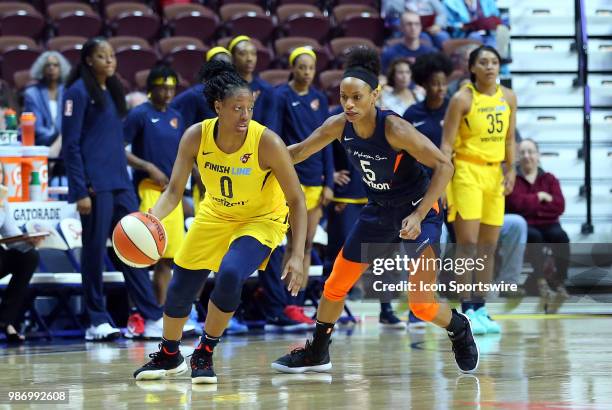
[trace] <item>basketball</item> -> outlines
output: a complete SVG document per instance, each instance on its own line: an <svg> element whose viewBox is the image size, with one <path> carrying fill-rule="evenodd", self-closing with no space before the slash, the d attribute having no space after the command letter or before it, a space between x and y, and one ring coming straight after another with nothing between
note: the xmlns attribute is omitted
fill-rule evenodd
<svg viewBox="0 0 612 410"><path fill-rule="evenodd" d="M165 251L167 244L167 238L165 230L160 220L151 214L139 212L134 212L122 218L114 229L112 237L112 243L116 254L122 262L132 267L140 268L149 266L154 264L161 258Z"/></svg>

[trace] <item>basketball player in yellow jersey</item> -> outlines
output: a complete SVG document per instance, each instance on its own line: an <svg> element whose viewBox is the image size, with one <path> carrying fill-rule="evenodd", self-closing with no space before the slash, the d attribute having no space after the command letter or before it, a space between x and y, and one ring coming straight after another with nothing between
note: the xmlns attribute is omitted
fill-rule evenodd
<svg viewBox="0 0 612 410"><path fill-rule="evenodd" d="M441 151L454 159L455 172L447 191L449 221L454 222L457 244L457 258L484 258L484 269L474 271L475 283L491 283L493 274L494 254L503 221L505 198L513 189L516 173L514 164L515 144L515 129L517 101L514 92L496 83L501 59L496 49L486 46L481 46L469 55L469 69L471 73L471 82L452 97L444 121ZM463 312L471 319L474 334L500 333L499 324L491 319L485 306L485 291L460 294ZM472 271L456 278L465 283L472 283Z"/></svg>
<svg viewBox="0 0 612 410"><path fill-rule="evenodd" d="M211 270L216 272L216 283L209 301L204 333L190 360L192 383L216 383L217 379L213 367L213 350L239 303L243 282L257 269L264 268L273 249L279 245L287 230L289 219L296 244L281 276L289 278L289 290L296 296L306 278L302 270L306 229L306 209L304 196L287 148L278 135L252 120L254 99L248 85L238 74L232 65L221 61L210 61L204 69L205 97L218 117L191 126L182 137L169 185L150 213L161 219L171 212L181 199L195 160L206 189L205 197L181 247L175 257L174 273L169 286L164 312L163 338L159 351L151 354L151 360L133 374L137 380L148 380L181 373L188 369L179 347L183 326L191 310L191 306Z"/></svg>

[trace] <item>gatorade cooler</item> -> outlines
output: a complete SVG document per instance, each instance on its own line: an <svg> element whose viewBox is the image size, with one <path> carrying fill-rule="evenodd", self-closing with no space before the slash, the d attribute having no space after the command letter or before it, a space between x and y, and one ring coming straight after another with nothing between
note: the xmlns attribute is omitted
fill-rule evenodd
<svg viewBox="0 0 612 410"><path fill-rule="evenodd" d="M45 146L21 146L22 158L22 180L26 182L23 183L23 201L36 200L40 200L44 201L48 200L48 165L49 147ZM35 195L38 197L31 200L29 190L29 183L31 180L31 175L34 171L38 173L38 181L40 184L40 189L41 195Z"/></svg>
<svg viewBox="0 0 612 410"><path fill-rule="evenodd" d="M4 178L1 182L8 187L9 193L8 200L11 202L18 202L23 200L22 177L22 147L18 146L0 146L0 160L4 167Z"/></svg>

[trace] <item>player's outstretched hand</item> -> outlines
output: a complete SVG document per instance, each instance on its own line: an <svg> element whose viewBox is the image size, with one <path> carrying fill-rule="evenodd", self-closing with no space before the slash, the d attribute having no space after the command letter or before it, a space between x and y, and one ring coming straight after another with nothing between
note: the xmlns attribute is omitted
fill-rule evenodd
<svg viewBox="0 0 612 410"><path fill-rule="evenodd" d="M281 279L284 280L288 277L289 284L287 289L289 290L292 296L297 296L299 292L302 288L305 283L307 277L303 270L303 257L295 256L291 256L285 266Z"/></svg>
<svg viewBox="0 0 612 410"><path fill-rule="evenodd" d="M414 240L420 235L421 231L421 219L419 215L415 212L406 217L402 222L402 228L400 231L399 236L403 239L410 240Z"/></svg>

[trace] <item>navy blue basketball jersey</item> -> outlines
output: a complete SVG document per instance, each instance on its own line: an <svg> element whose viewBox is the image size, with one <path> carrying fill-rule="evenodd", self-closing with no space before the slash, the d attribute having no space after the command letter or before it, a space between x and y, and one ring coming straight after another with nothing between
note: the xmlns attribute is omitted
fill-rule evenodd
<svg viewBox="0 0 612 410"><path fill-rule="evenodd" d="M376 119L376 126L373 134L370 138L364 139L359 137L354 130L353 125L347 120L341 138L341 142L346 150L351 161L359 171L366 188L368 198L373 201L385 206L399 206L404 205L411 201L414 206L423 196L429 185L429 178L424 167L405 151L396 152L388 142L385 135L385 122L387 116L398 114L387 110L381 110L377 108Z"/></svg>

